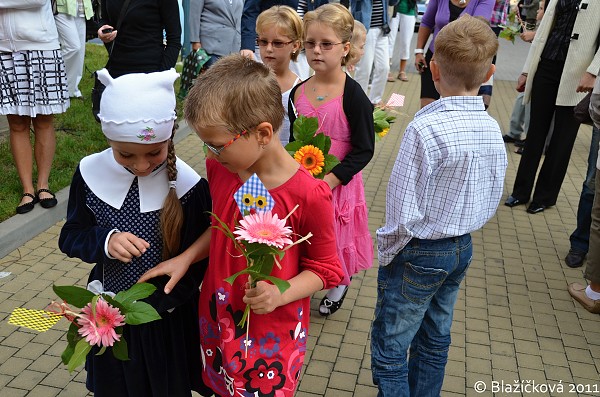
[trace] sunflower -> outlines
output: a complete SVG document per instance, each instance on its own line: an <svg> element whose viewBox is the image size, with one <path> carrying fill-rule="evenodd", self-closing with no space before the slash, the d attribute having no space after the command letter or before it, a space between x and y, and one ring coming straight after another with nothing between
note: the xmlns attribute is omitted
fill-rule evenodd
<svg viewBox="0 0 600 397"><path fill-rule="evenodd" d="M386 136L389 131L389 128L384 128L383 130L377 133L380 139L381 138L382 138Z"/></svg>
<svg viewBox="0 0 600 397"><path fill-rule="evenodd" d="M325 159L323 153L319 148L312 145L305 145L296 151L294 155L294 159L304 167L308 171L314 176L318 175L322 172L322 168L325 164Z"/></svg>

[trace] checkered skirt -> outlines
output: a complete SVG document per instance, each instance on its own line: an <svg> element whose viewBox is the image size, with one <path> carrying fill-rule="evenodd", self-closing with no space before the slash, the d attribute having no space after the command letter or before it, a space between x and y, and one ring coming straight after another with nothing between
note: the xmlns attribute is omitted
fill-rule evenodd
<svg viewBox="0 0 600 397"><path fill-rule="evenodd" d="M69 100L64 62L60 50L7 52L0 53L0 114L5 115L10 114L34 117L38 114L55 114L65 112L69 105Z"/></svg>

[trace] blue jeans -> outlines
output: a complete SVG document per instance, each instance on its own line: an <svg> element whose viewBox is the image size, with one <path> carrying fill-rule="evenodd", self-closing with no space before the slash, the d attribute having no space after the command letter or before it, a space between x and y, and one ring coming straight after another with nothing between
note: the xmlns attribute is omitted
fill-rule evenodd
<svg viewBox="0 0 600 397"><path fill-rule="evenodd" d="M513 107L510 120L510 126L509 130L508 135L516 139L522 139L523 134L527 131L529 125L530 113L531 108L529 103L525 105L523 103L524 91L518 94Z"/></svg>
<svg viewBox="0 0 600 397"><path fill-rule="evenodd" d="M378 397L400 397L411 396L424 397L440 395L451 339L451 330L453 311L460 285L472 258L472 246L470 233L462 236L435 240L412 239L390 264L379 268L378 277L378 296L372 328L372 368L373 380L379 389ZM410 348L410 359L407 364L407 352Z"/></svg>
<svg viewBox="0 0 600 397"><path fill-rule="evenodd" d="M594 126L592 133L592 137L585 182L584 180L577 211L577 226L570 237L571 249L578 252L587 253L589 248L589 244L591 221L591 215L595 192L595 183L596 165L598 156L600 137L600 130Z"/></svg>

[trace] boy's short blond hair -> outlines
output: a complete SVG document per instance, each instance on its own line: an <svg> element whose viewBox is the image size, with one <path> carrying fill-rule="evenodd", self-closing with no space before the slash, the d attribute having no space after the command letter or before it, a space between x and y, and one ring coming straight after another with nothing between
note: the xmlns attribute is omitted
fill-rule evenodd
<svg viewBox="0 0 600 397"><path fill-rule="evenodd" d="M350 39L351 47L351 56L346 58L346 65L354 65L360 61L359 56L360 50L358 45L360 40L366 41L367 31L366 26L361 22L355 19L354 26L351 41Z"/></svg>
<svg viewBox="0 0 600 397"><path fill-rule="evenodd" d="M346 7L338 3L330 3L320 6L312 11L307 12L304 17L304 39L306 39L306 33L310 25L314 23L319 23L331 28L344 44L350 42L352 37L355 22L353 17ZM342 60L341 64L346 66L348 59L354 57L352 53L356 51L351 45L348 53Z"/></svg>
<svg viewBox="0 0 600 397"><path fill-rule="evenodd" d="M232 133L238 133L245 130L250 131L263 122L268 122L272 125L274 132L280 129L284 115L280 87L273 72L265 65L237 54L232 54L220 59L205 72L198 77L194 85L190 90L184 104L184 117L193 129L204 128L223 128Z"/></svg>
<svg viewBox="0 0 600 397"><path fill-rule="evenodd" d="M492 60L498 49L498 39L487 23L469 15L464 15L442 28L436 37L434 47L434 60L446 81L455 86L463 86L468 90L472 90L478 87L487 80L486 76L490 68Z"/></svg>
<svg viewBox="0 0 600 397"><path fill-rule="evenodd" d="M299 41L302 47L303 29L303 22L302 20L295 10L288 6L276 5L260 13L256 22L256 31L259 35L266 29L270 27L274 27L280 31L284 35L295 41ZM295 62L300 51L296 51L291 55L291 59Z"/></svg>

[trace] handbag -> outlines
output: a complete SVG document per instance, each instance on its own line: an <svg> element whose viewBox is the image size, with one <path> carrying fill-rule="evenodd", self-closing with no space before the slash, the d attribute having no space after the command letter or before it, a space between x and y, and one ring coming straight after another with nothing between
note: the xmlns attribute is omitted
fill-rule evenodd
<svg viewBox="0 0 600 397"><path fill-rule="evenodd" d="M588 92L586 96L574 107L574 117L578 122L582 124L593 125L593 122L590 113L590 101L592 92Z"/></svg>
<svg viewBox="0 0 600 397"><path fill-rule="evenodd" d="M182 101L186 96L193 85L196 79L202 72L205 64L210 59L210 55L208 55L204 49L201 48L197 50L189 53L184 59L182 67L180 86L178 96Z"/></svg>
<svg viewBox="0 0 600 397"><path fill-rule="evenodd" d="M98 79L96 71L94 74L94 86L91 91L92 113L96 121L101 122L98 115L100 111L100 104L103 92L105 88L104 84ZM125 0L120 13L116 26L116 30L118 31L120 27L129 4L130 0ZM114 49L115 39L112 43L111 48L109 52L108 60L105 69L109 64L113 49Z"/></svg>

